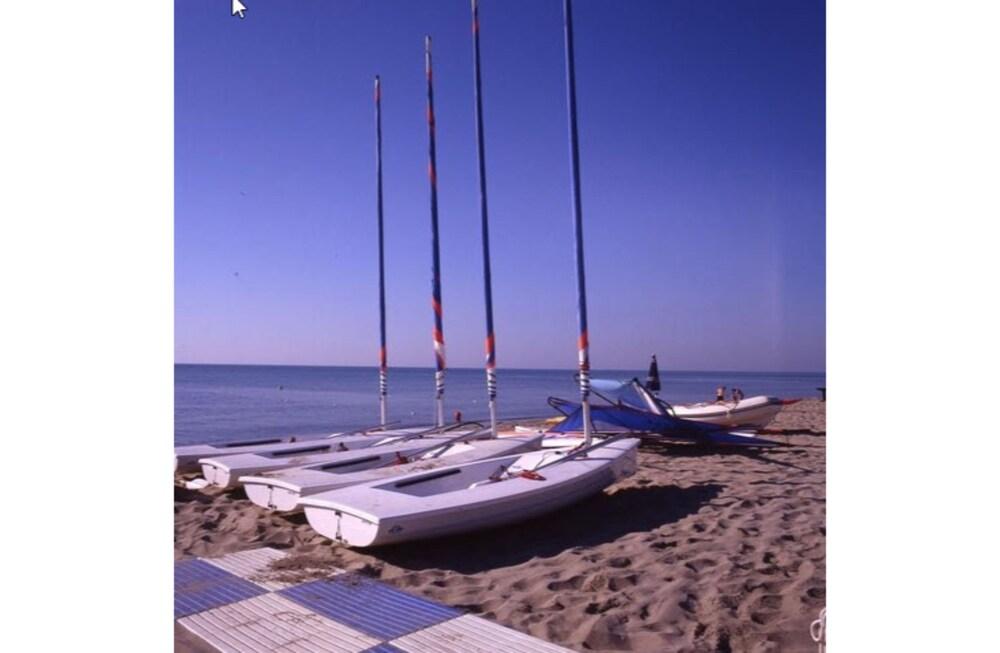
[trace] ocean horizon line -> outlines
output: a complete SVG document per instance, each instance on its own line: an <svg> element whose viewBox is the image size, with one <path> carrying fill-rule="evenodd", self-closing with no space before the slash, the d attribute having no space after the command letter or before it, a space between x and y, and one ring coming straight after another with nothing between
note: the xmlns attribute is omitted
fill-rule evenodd
<svg viewBox="0 0 1000 653"><path fill-rule="evenodd" d="M378 365L316 364L252 363L192 363L175 361L173 366L202 367L264 367L287 368L347 369L377 369ZM757 374L801 376L811 375L818 376L826 376L826 370L814 371L742 370L684 369L673 369L660 365L661 376L666 373L733 374ZM497 367L498 374L505 370L512 371L559 372L576 373L578 368L516 367ZM435 371L433 366L395 365L388 368L393 369ZM593 367L592 371L618 372L641 368ZM483 367L451 366L448 371L483 371Z"/></svg>

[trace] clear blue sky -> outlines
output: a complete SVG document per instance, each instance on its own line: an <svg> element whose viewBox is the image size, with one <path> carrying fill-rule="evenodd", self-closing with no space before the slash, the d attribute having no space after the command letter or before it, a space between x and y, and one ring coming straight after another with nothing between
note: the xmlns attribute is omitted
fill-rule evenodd
<svg viewBox="0 0 1000 653"><path fill-rule="evenodd" d="M382 75L389 365L432 366L429 201L422 46L425 33L434 37L444 324L450 367L482 365L484 327L468 0L247 0L246 20L229 17L229 0L176 0L175 41L175 357L178 362L376 365L378 348L372 85L374 74ZM642 368L654 351L666 369L823 371L825 361L825 5L804 0L652 1L578 0L574 3L583 205L589 290L591 357L594 368ZM576 362L576 320L561 0L481 0L482 54L498 363L502 367L573 368Z"/></svg>

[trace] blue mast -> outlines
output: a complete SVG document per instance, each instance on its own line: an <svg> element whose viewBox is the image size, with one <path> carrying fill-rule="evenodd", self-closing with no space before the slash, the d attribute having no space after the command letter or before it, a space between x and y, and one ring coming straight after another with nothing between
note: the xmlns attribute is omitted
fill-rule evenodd
<svg viewBox="0 0 1000 653"><path fill-rule="evenodd" d="M589 398L590 386L589 337L588 332L581 196L580 190L579 149L578 139L574 55L573 51L572 6L571 0L564 0L565 44L570 152L572 175L572 198L574 225L576 274L577 280L579 336L578 343L579 383L585 440L584 446L590 446L592 435Z"/></svg>
<svg viewBox="0 0 1000 653"><path fill-rule="evenodd" d="M379 382L380 416L382 427L387 424L387 355L386 332L385 301L384 250L383 224L382 147L381 112L381 89L380 78L376 75L374 93L376 137L377 223L379 289L379 315L380 337L379 360Z"/></svg>
<svg viewBox="0 0 1000 653"><path fill-rule="evenodd" d="M479 188L481 221L486 328L485 349L485 364L492 437L497 437L497 420L496 397L497 393L495 343L493 316L491 270L485 160L485 152L481 87L481 75L479 29L478 0L472 0L472 27L474 51L474 75Z"/></svg>
<svg viewBox="0 0 1000 653"><path fill-rule="evenodd" d="M436 392L436 421L438 426L444 426L444 381L446 366L442 311L438 219L435 133L435 120L433 98L433 85L431 51L431 37L425 36L425 66L427 85L427 118L429 134L429 156L428 173L430 185L430 196L432 239L432 305L434 316L433 340L436 364L435 382Z"/></svg>

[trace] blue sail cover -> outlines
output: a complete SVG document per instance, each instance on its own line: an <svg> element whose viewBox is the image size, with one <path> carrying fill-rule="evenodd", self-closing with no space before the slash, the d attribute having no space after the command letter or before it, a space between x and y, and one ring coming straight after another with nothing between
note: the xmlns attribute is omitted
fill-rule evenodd
<svg viewBox="0 0 1000 653"><path fill-rule="evenodd" d="M665 438L716 445L755 446L773 446L779 443L757 437L734 434L721 426L663 415L658 415L624 405L591 405L591 421L598 430L607 430L607 426L614 427L610 430L625 430L659 435ZM568 411L566 418L551 428L550 432L564 433L583 431L583 419L581 406L576 403L560 400L561 406Z"/></svg>
<svg viewBox="0 0 1000 653"><path fill-rule="evenodd" d="M603 395L607 395L608 398L612 398L620 404L624 404L640 410L648 410L647 404L635 389L631 381L620 381L614 380L593 378L591 381L592 388Z"/></svg>

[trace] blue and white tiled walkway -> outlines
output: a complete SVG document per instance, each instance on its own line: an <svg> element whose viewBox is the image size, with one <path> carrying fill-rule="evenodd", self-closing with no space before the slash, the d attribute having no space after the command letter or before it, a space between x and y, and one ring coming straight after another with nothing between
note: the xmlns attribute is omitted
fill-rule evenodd
<svg viewBox="0 0 1000 653"><path fill-rule="evenodd" d="M211 646L226 653L259 653L278 650L283 652L390 653L565 653L569 650L549 643L353 573L334 571L326 578L293 584L277 579L269 564L286 554L277 550L265 548L226 555L220 558L199 558L176 562L174 612L176 622Z"/></svg>

